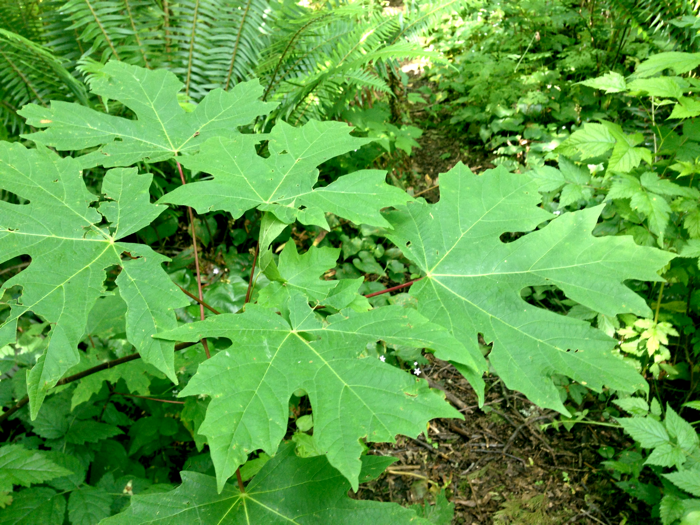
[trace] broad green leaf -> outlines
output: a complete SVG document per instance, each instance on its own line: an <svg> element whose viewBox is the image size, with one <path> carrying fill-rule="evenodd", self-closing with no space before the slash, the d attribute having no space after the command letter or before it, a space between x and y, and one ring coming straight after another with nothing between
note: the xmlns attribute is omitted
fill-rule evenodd
<svg viewBox="0 0 700 525"><path fill-rule="evenodd" d="M697 497L700 497L700 471L696 470L684 470L675 472L667 474L663 474L664 477L683 490Z"/></svg>
<svg viewBox="0 0 700 525"><path fill-rule="evenodd" d="M600 77L595 78L579 82L580 84L597 89L604 90L606 94L613 93L623 92L627 91L627 85L624 77L618 73L611 71Z"/></svg>
<svg viewBox="0 0 700 525"><path fill-rule="evenodd" d="M686 421L682 418L672 409L670 405L667 405L666 415L664 423L670 436L676 439L679 446L688 453L690 453L697 448L700 442L697 434L694 428Z"/></svg>
<svg viewBox="0 0 700 525"><path fill-rule="evenodd" d="M561 171L553 167L544 165L546 166L537 167L526 173L532 178L538 182L538 191L543 192L551 192L559 190L566 182L566 181Z"/></svg>
<svg viewBox="0 0 700 525"><path fill-rule="evenodd" d="M659 281L657 272L673 255L653 249L636 246L631 237L593 237L591 233L602 210L600 206L562 215L540 229L506 245L498 239L505 232L529 232L553 216L539 207L538 183L525 175L514 174L501 167L478 176L459 163L453 170L441 176L441 197L437 204L414 202L386 215L395 230L387 235L427 276L411 287L411 293L418 299L418 310L430 320L446 327L463 343L477 349L477 335L481 333L494 346L488 359L509 388L523 391L534 403L567 413L551 378L552 374L565 375L599 392L605 385L627 392L646 389L646 382L629 366L613 353L615 341L583 321L531 306L520 297L521 290L527 286L555 285L576 302L611 317L624 312L651 315L647 302L622 284L627 279Z"/></svg>
<svg viewBox="0 0 700 525"><path fill-rule="evenodd" d="M641 180L633 175L624 174L615 177L605 200L630 198L630 207L634 210L642 213L647 217L649 229L658 236L662 243L666 228L668 224L671 211L671 207L663 195L684 195L689 194L689 188L683 188L665 180L660 180L656 174L649 172L642 174Z"/></svg>
<svg viewBox="0 0 700 525"><path fill-rule="evenodd" d="M30 255L33 261L28 268L4 283L2 289L21 285L22 295L19 301L11 304L12 312L0 329L0 347L16 338L17 319L29 310L52 324L48 347L28 376L31 416L35 418L46 393L80 358L77 346L86 330L90 313L102 293L108 266L119 265L123 269L117 280L120 295L127 302L126 331L128 340L134 344L144 359L176 381L173 365L173 345L151 339L153 332L176 327L174 309L189 304L185 297L172 283L160 265L166 258L153 252L148 246L117 242L123 233L128 235L147 225L165 208L149 203L148 191L152 178L151 174L138 174L136 169L114 169L106 173L102 186L109 192L98 209L90 206L99 198L86 189L77 161L69 157L62 158L46 149L29 150L17 143L0 143L0 187L30 201L24 204L0 203L0 262L22 255ZM103 219L110 221L109 226L102 224Z"/></svg>
<svg viewBox="0 0 700 525"><path fill-rule="evenodd" d="M636 397L630 397L632 398L621 399L615 400L614 403L622 409L636 416L646 416L649 411L649 405L644 399Z"/></svg>
<svg viewBox="0 0 700 525"><path fill-rule="evenodd" d="M582 129L576 131L567 138L557 149L557 150L565 155L572 157L577 154L580 154L581 161L602 155L607 152L615 146L616 140L606 126L602 124L586 123Z"/></svg>
<svg viewBox="0 0 700 525"><path fill-rule="evenodd" d="M150 70L111 60L101 69L100 73L91 83L92 92L106 100L117 100L132 111L138 119L132 120L103 113L84 106L54 101L47 107L31 104L24 107L21 112L31 127L47 129L25 136L31 140L64 151L103 146L100 150L79 158L80 167L85 168L101 165L105 167L128 166L141 161L158 162L180 155L187 155L197 151L202 143L211 137L231 137L238 134L237 127L251 123L257 117L267 113L277 105L258 101L264 90L257 80L240 83L227 92L217 88L204 97L193 112L187 112L179 105L177 95L184 86L174 74L166 70ZM138 211L137 218L144 213Z"/></svg>
<svg viewBox="0 0 700 525"><path fill-rule="evenodd" d="M681 196L693 199L700 199L700 192L695 188L681 186L667 179L661 179L655 172L646 172L641 175L640 180L643 187L648 190L661 195L677 196Z"/></svg>
<svg viewBox="0 0 700 525"><path fill-rule="evenodd" d="M26 487L71 474L71 471L58 465L49 459L48 453L37 450L27 450L19 445L5 445L0 448L0 492L12 492L12 485L20 485Z"/></svg>
<svg viewBox="0 0 700 525"><path fill-rule="evenodd" d="M337 156L359 148L370 140L351 136L351 128L343 123L310 121L298 129L279 121L268 137L259 135L239 135L229 139L221 138L212 139L203 144L199 153L182 159L182 164L193 171L211 174L213 179L180 186L162 198L159 202L190 205L200 213L223 210L238 218L247 210L255 208L271 212L281 221L288 224L298 219L303 224L314 224L329 230L325 217L327 211L359 224L363 223L376 226L389 226L379 212L381 208L404 203L412 199L404 191L386 184L384 170L362 170L341 177L329 185L315 188L318 178L318 165ZM265 158L256 154L256 145L264 138L268 138L269 157Z"/></svg>
<svg viewBox="0 0 700 525"><path fill-rule="evenodd" d="M268 462L248 485L242 495L234 484L227 484L218 491L216 479L199 473L185 471L180 474L183 482L176 490L162 494L132 496L131 504L125 512L102 521L103 525L173 525L183 523L196 523L200 525L246 525L250 524L283 525L297 524L301 525L334 524L352 525L385 524L400 525L404 524L429 525L429 521L420 518L411 510L392 503L356 500L347 497L349 483L322 456L305 459L295 457L293 444L287 444ZM363 456L363 466L372 464L373 456Z"/></svg>
<svg viewBox="0 0 700 525"><path fill-rule="evenodd" d="M682 119L700 116L700 101L694 98L686 97L681 97L678 102L674 107L669 119Z"/></svg>
<svg viewBox="0 0 700 525"><path fill-rule="evenodd" d="M644 159L648 164L652 164L652 159L650 150L642 147L635 147L643 141L643 135L639 133L631 135L625 134L619 125L609 122L603 121L603 125L607 128L611 135L616 141L614 148L608 163L608 170L623 173L627 173L638 166Z"/></svg>
<svg viewBox="0 0 700 525"><path fill-rule="evenodd" d="M700 53L666 52L654 55L637 66L634 76L638 78L644 78L651 77L668 69L673 70L675 74L680 75L694 69L700 65Z"/></svg>
<svg viewBox="0 0 700 525"><path fill-rule="evenodd" d="M443 328L428 322L416 311L395 306L380 308L362 313L347 311L328 318L325 324L318 319L303 297L295 294L289 302L289 321L257 305L250 306L244 314L217 316L156 336L172 340L194 341L204 337L224 337L236 343L203 363L179 396L209 395L212 399L199 433L207 436L216 469L219 488L246 461L248 454L258 449L274 454L287 429L289 399L296 390L303 389L309 397L314 417L314 438L316 446L356 489L360 469L361 437L371 442L393 442L396 434L415 435L423 431L428 420L437 417L459 417L457 412L423 381L377 359L361 355L367 344L382 340L389 344L434 349L439 358L456 362L471 370L475 388L483 394L483 382L479 379L486 366L480 354L472 355Z"/></svg>
<svg viewBox="0 0 700 525"><path fill-rule="evenodd" d="M635 92L642 92L649 96L679 99L684 94L677 79L670 77L661 77L659 78L651 78L634 80L628 86L630 91Z"/></svg>
<svg viewBox="0 0 700 525"><path fill-rule="evenodd" d="M63 525L66 505L65 496L49 488L39 487L24 490L13 495L13 503L0 511L0 525Z"/></svg>
<svg viewBox="0 0 700 525"><path fill-rule="evenodd" d="M127 306L123 299L117 294L113 295L107 295L97 300L88 317L85 333L89 336L97 336L112 337L126 332L126 318Z"/></svg>
<svg viewBox="0 0 700 525"><path fill-rule="evenodd" d="M285 246L280 255L279 262L280 282L273 282L261 291L258 299L259 303L265 306L275 306L281 304L293 294L300 293L315 301L322 301L341 281L334 281L320 280L320 276L329 269L335 267L341 249L312 247L304 254L298 254L295 244L291 239Z"/></svg>
<svg viewBox="0 0 700 525"><path fill-rule="evenodd" d="M649 417L635 417L633 418L618 418L618 421L627 433L644 448L655 448L670 442L669 436L663 425L659 422Z"/></svg>
<svg viewBox="0 0 700 525"><path fill-rule="evenodd" d="M85 486L71 493L68 500L68 511L69 519L72 525L96 525L102 520L110 516L111 510L112 496L100 488Z"/></svg>
<svg viewBox="0 0 700 525"><path fill-rule="evenodd" d="M700 410L700 401L695 400L697 401L691 401L683 404L683 406L684 406L695 409L696 410ZM698 250L700 250L700 241L698 241Z"/></svg>
<svg viewBox="0 0 700 525"><path fill-rule="evenodd" d="M669 495L665 495L660 503L659 510L662 525L670 525L674 522L682 517L684 513L684 509L682 500L675 496Z"/></svg>
<svg viewBox="0 0 700 525"><path fill-rule="evenodd" d="M686 457L683 451L679 446L669 443L665 443L656 448L654 448L646 460L644 464L666 467L680 467L685 461Z"/></svg>
<svg viewBox="0 0 700 525"><path fill-rule="evenodd" d="M564 207L575 203L590 196L592 191L585 186L590 182L590 172L587 168L578 166L565 157L560 156L558 163L563 176L566 182L559 198L559 206Z"/></svg>

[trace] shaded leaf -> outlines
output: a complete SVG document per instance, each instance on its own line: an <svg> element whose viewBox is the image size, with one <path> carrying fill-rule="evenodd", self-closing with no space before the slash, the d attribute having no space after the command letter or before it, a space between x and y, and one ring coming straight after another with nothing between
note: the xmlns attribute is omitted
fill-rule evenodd
<svg viewBox="0 0 700 525"><path fill-rule="evenodd" d="M20 485L25 487L57 478L70 475L71 471L62 467L51 460L46 452L35 450L27 450L19 445L5 445L0 448L0 492L12 492L12 485Z"/></svg>
<svg viewBox="0 0 700 525"><path fill-rule="evenodd" d="M126 330L129 341L133 343L144 359L177 381L173 368L173 346L150 338L153 331L176 327L174 309L188 303L159 265L166 259L146 246L120 242L110 231L130 233L146 225L165 208L148 203L147 192L153 177L149 174L138 175L136 169L115 169L106 173L102 187L119 188L120 201L108 201L99 207L113 222L108 227L100 225L104 217L91 204L98 198L85 187L77 161L70 157L62 158L46 149L29 150L17 143L0 143L1 187L29 200L28 204L0 203L0 262L22 255L31 255L32 261L29 267L3 284L3 289L21 285L22 297L11 305L11 314L0 328L0 346L15 340L17 319L29 310L52 324L48 347L28 376L31 416L35 418L47 392L68 370L79 362L78 344L85 332L90 313L102 293L106 267L119 264L124 269L117 279L120 294L127 302ZM128 261L122 263L122 254Z"/></svg>
<svg viewBox="0 0 700 525"><path fill-rule="evenodd" d="M0 511L0 525L63 525L65 513L66 501L64 496L49 488L39 487L24 490L13 495L13 503Z"/></svg>
<svg viewBox="0 0 700 525"><path fill-rule="evenodd" d="M246 488L245 495L241 495L236 485L227 484L218 491L215 478L192 472L181 472L183 483L179 488L165 494L134 496L131 505L125 512L104 521L104 525L123 525L186 523L197 523L203 525L226 525L256 523L269 525L339 523L346 525L389 524L418 524L429 525L428 521L418 518L412 510L403 508L396 504L354 500L346 496L350 484L322 456L305 459L295 457L293 444L286 444L272 459L267 462ZM367 464L373 456L363 456L363 464Z"/></svg>
<svg viewBox="0 0 700 525"><path fill-rule="evenodd" d="M261 448L270 455L274 454L287 429L289 398L300 388L306 392L313 408L315 447L326 454L330 462L357 488L362 447L359 441L363 437L372 442L393 442L395 434L416 435L424 429L427 421L436 417L458 417L457 412L444 402L441 395L429 389L426 383L375 358L360 357L366 345L382 340L389 344L433 348L439 358L460 363L472 370L478 391L483 392L483 383L479 383L484 364L480 355L473 356L445 330L428 322L415 311L398 307L385 307L362 313L346 312L327 318L327 324L322 324L301 296L297 295L290 300L288 321L268 310L250 304L244 314L216 316L157 336L180 341L198 340L203 337L223 337L235 341L234 345L203 363L180 396L209 395L212 399L199 432L207 437L216 469L219 488L245 462L249 453Z"/></svg>
<svg viewBox="0 0 700 525"><path fill-rule="evenodd" d="M644 300L622 284L628 279L659 281L657 272L673 255L658 250L636 246L631 237L593 237L591 233L602 210L600 206L562 215L541 229L504 245L498 238L505 232L528 232L552 216L539 207L538 183L526 176L509 173L502 167L476 176L460 163L454 169L440 177L441 200L435 205L416 202L386 215L396 229L387 236L426 274L426 278L412 286L410 293L418 298L418 310L429 319L448 328L461 342L477 349L477 334L494 343L489 358L495 370L510 388L522 391L536 404L566 412L551 378L552 373L563 374L592 389L599 390L606 384L627 392L646 389L646 383L636 372L613 353L614 340L582 321L531 306L522 299L519 292L528 285L556 285L573 300L610 317L626 311L649 316L650 310Z"/></svg>
<svg viewBox="0 0 700 525"><path fill-rule="evenodd" d="M224 209L237 219L248 209L256 208L271 212L281 221L288 224L298 219L301 223L329 229L324 213L330 212L359 224L364 223L377 226L389 226L379 212L381 208L407 202L412 198L401 190L385 183L385 172L377 170L363 170L342 176L327 186L314 188L318 178L318 165L337 156L359 148L370 140L349 135L352 128L343 123L310 121L298 129L279 121L267 137L260 135L239 135L231 139L217 138L204 143L199 153L182 159L182 164L192 170L211 174L213 179L180 186L158 201L193 206L200 214ZM258 156L254 146L264 138L268 138L269 158Z"/></svg>
<svg viewBox="0 0 700 525"><path fill-rule="evenodd" d="M69 519L72 525L96 525L103 519L108 517L111 513L112 496L100 488L86 486L71 493L68 500L68 511Z"/></svg>

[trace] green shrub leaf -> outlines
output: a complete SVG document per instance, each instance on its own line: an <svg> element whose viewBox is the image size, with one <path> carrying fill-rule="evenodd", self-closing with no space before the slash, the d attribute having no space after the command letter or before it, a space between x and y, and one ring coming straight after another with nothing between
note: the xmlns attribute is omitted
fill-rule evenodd
<svg viewBox="0 0 700 525"><path fill-rule="evenodd" d="M602 210L600 206L562 215L543 228L505 245L498 238L505 232L529 232L553 216L539 208L538 181L497 167L477 177L461 164L440 177L441 199L437 204L411 203L387 215L395 230L387 235L427 276L410 290L418 298L418 310L429 319L446 327L461 341L475 348L479 332L494 345L488 359L509 387L524 392L534 403L567 413L551 378L552 373L563 374L599 392L605 385L627 392L647 389L646 381L612 352L615 341L583 321L531 306L520 297L521 289L534 285L554 285L578 303L609 316L625 312L649 315L650 311L645 301L622 284L625 279L659 280L656 271L674 256L666 252L636 246L631 237L595 238L590 234Z"/></svg>

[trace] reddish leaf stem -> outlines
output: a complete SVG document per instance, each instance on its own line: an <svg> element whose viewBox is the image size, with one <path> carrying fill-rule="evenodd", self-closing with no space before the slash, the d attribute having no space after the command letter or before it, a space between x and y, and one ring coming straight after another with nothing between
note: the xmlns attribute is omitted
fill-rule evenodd
<svg viewBox="0 0 700 525"><path fill-rule="evenodd" d="M118 395L127 397L131 397L160 402L165 403L185 405L185 402L181 401L161 399L145 396L116 392L112 392L113 395Z"/></svg>
<svg viewBox="0 0 700 525"><path fill-rule="evenodd" d="M423 279L423 277L416 279L403 284L392 287L376 292L364 295L364 297L368 298L395 291L405 288Z"/></svg>
<svg viewBox="0 0 700 525"><path fill-rule="evenodd" d="M259 252L259 243L256 245L254 257L252 265L251 274L249 280L248 287L245 299L245 304L247 304L250 300L251 295L254 276L255 272L256 264Z"/></svg>
<svg viewBox="0 0 700 525"><path fill-rule="evenodd" d="M206 302L202 301L196 296L188 291L184 288L178 285L177 285L186 295L196 301L202 306L206 308L215 314L219 315L222 312L220 312L209 305Z"/></svg>
<svg viewBox="0 0 700 525"><path fill-rule="evenodd" d="M193 212L191 207L187 206L188 215L191 228L191 232L193 243L193 249L195 262L196 278L198 288L198 292L200 311L200 319L205 320L203 295L198 250L198 246ZM181 180L183 187L186 183L181 165L176 158L176 162ZM211 357L206 338L203 338L201 341L204 348L207 359Z"/></svg>
<svg viewBox="0 0 700 525"><path fill-rule="evenodd" d="M200 269L199 263L196 233L192 209L188 206L187 208L190 222L193 241L193 248L195 260L195 264L199 299L195 298L198 302L200 306L200 319L203 320L205 319L204 311L205 305L203 298ZM253 276L258 253L258 247L256 244L256 250L245 302L249 301ZM237 480L241 493L245 492L243 483L239 467L236 471ZM211 358L206 338L201 339L205 351L207 359ZM179 162L176 160L182 184L186 184L182 168ZM221 313L206 305L208 309L217 314ZM193 296L183 289L188 296Z"/></svg>

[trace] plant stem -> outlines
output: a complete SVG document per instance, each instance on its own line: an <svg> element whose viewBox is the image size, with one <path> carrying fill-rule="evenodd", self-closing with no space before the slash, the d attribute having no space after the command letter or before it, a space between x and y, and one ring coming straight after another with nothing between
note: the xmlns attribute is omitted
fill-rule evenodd
<svg viewBox="0 0 700 525"><path fill-rule="evenodd" d="M423 279L423 277L416 279L403 284L392 287L376 292L364 295L364 297L368 298L391 292L408 287L417 282Z"/></svg>
<svg viewBox="0 0 700 525"><path fill-rule="evenodd" d="M236 471L236 475L239 489L241 493L245 493L245 487L244 487L242 478L240 472L240 466Z"/></svg>
<svg viewBox="0 0 700 525"><path fill-rule="evenodd" d="M196 232L193 212L191 207L187 206L188 215L191 228L191 232L193 243L193 251L195 260L196 278L198 289L200 312L200 319L203 320L205 319L201 278ZM181 165L176 158L176 162L181 180L183 187L186 183ZM207 359L211 357L206 338L203 338L201 341L204 348Z"/></svg>
<svg viewBox="0 0 700 525"><path fill-rule="evenodd" d="M185 405L185 402L181 401L161 399L145 396L116 392L112 392L113 395L118 395L127 397L131 397L143 399L153 401L165 403Z"/></svg>
<svg viewBox="0 0 700 525"><path fill-rule="evenodd" d="M132 361L141 358L141 354L135 353L127 356L106 362L78 373L64 378L58 381L55 386L61 386L79 380L83 378L118 365ZM29 397L25 396L12 407L0 415L0 423L4 422L13 414L26 405L29 401ZM177 351L185 349L195 345L197 343L177 343L174 348Z"/></svg>
<svg viewBox="0 0 700 525"><path fill-rule="evenodd" d="M259 252L259 242L256 245L254 257L250 276L246 295L244 304L247 304L250 300L251 295L252 291L252 288L256 265Z"/></svg>
<svg viewBox="0 0 700 525"><path fill-rule="evenodd" d="M202 301L197 297L193 294L188 291L184 288L178 285L177 285L186 295L196 301L202 306L205 308L218 315L222 313L220 312L209 305L206 302Z"/></svg>

